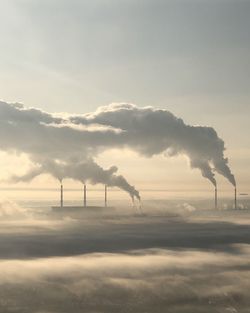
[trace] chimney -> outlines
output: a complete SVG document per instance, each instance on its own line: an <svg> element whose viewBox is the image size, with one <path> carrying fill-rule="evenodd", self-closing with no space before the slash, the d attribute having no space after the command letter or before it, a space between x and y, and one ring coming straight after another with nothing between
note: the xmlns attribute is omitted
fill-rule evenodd
<svg viewBox="0 0 250 313"><path fill-rule="evenodd" d="M88 206L87 205L86 191L87 192L86 184L84 184L84 207Z"/></svg>
<svg viewBox="0 0 250 313"><path fill-rule="evenodd" d="M218 208L218 194L217 187L215 187L215 210L219 209Z"/></svg>
<svg viewBox="0 0 250 313"><path fill-rule="evenodd" d="M235 203L235 209L237 209L237 189L235 186L235 196L234 203L235 201L234 205Z"/></svg>
<svg viewBox="0 0 250 313"><path fill-rule="evenodd" d="M62 209L63 206L63 184L61 184L61 194L60 205Z"/></svg>
<svg viewBox="0 0 250 313"><path fill-rule="evenodd" d="M105 207L107 207L107 185L105 185Z"/></svg>

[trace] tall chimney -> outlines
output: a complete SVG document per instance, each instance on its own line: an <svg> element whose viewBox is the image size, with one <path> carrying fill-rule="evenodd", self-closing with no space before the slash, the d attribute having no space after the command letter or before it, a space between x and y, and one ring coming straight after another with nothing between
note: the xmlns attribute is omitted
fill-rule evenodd
<svg viewBox="0 0 250 313"><path fill-rule="evenodd" d="M87 205L86 191L87 192L86 184L84 184L84 207L88 206Z"/></svg>
<svg viewBox="0 0 250 313"><path fill-rule="evenodd" d="M218 208L218 196L217 185L215 188L215 210L219 209Z"/></svg>
<svg viewBox="0 0 250 313"><path fill-rule="evenodd" d="M107 207L107 185L105 185L105 207Z"/></svg>
<svg viewBox="0 0 250 313"><path fill-rule="evenodd" d="M63 206L63 184L61 184L61 192L60 205L62 209Z"/></svg>
<svg viewBox="0 0 250 313"><path fill-rule="evenodd" d="M235 203L235 209L237 209L237 189L235 186L235 196L234 203L235 201L234 205Z"/></svg>

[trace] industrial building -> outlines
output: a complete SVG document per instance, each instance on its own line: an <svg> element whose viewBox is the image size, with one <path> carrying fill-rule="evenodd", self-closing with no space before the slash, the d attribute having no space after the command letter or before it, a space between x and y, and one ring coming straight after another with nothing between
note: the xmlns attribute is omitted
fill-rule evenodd
<svg viewBox="0 0 250 313"><path fill-rule="evenodd" d="M84 214L93 214L113 212L114 211L114 207L110 207L107 202L108 200L108 194L107 196L108 190L107 185L104 186L104 205L96 206L92 206L87 204L87 187L85 183L83 186L83 205L81 206L65 206L64 203L64 188L62 183L61 182L60 191L60 205L58 206L52 206L52 212L56 214L65 214L76 217L76 216Z"/></svg>

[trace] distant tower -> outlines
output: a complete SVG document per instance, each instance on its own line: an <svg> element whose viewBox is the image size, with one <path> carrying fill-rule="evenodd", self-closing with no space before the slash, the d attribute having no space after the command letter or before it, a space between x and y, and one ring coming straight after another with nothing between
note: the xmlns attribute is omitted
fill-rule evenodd
<svg viewBox="0 0 250 313"><path fill-rule="evenodd" d="M234 204L236 210L237 208L237 189L235 185L235 191Z"/></svg>
<svg viewBox="0 0 250 313"><path fill-rule="evenodd" d="M60 205L62 209L63 206L63 185L61 182L61 192Z"/></svg>
<svg viewBox="0 0 250 313"><path fill-rule="evenodd" d="M84 207L88 206L87 205L87 194L86 196L87 191L86 184L84 184Z"/></svg>
<svg viewBox="0 0 250 313"><path fill-rule="evenodd" d="M105 200L104 198L105 203L105 207L107 207L107 185L105 185Z"/></svg>
<svg viewBox="0 0 250 313"><path fill-rule="evenodd" d="M218 208L218 196L217 185L215 188L215 210L219 209Z"/></svg>

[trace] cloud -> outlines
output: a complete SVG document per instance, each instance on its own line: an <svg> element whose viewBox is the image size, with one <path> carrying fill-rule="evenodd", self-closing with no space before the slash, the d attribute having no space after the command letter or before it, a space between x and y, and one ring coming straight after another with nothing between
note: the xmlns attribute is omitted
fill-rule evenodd
<svg viewBox="0 0 250 313"><path fill-rule="evenodd" d="M1 219L8 218L15 218L26 217L27 215L27 210L25 209L15 202L11 200L7 199L0 199L0 217Z"/></svg>
<svg viewBox="0 0 250 313"><path fill-rule="evenodd" d="M161 313L166 311L177 313L248 312L250 303L249 297L250 277L249 259L250 255L249 226L224 222L214 217L204 216L200 219L173 219L162 216L158 217L152 216L136 218L131 216L124 217L88 218L81 220L52 220L52 216L47 215L45 219L33 219L10 221L0 221L0 292L2 296L0 300L0 312L54 313L61 312L100 312L104 313L121 312L152 312ZM230 217L233 222L240 220L237 212Z"/></svg>
<svg viewBox="0 0 250 313"><path fill-rule="evenodd" d="M97 252L110 253L126 253L126 251L151 249L159 248L176 250L189 249L232 252L233 244L250 244L250 237L245 235L249 230L249 224L243 224L241 220L246 220L244 211L241 215L231 213L231 220L225 210L217 216L212 215L210 220L206 218L206 214L198 211L178 216L168 213L155 214L156 208L152 206L150 212L147 207L146 216L134 217L134 212L124 207L116 209L121 214L97 214L89 217L83 213L80 220L70 220L65 212L63 216L56 216L45 209L43 214L35 209L29 211L24 224L12 219L12 224L1 223L0 240L0 258L34 258L79 255ZM28 228L26 224L31 218L32 222ZM174 207L171 212L176 212ZM186 220L184 215L188 215Z"/></svg>
<svg viewBox="0 0 250 313"><path fill-rule="evenodd" d="M153 311L158 313L167 310L171 312L247 312L250 303L248 294L250 277L249 272L249 247L241 247L241 255L194 251L175 252L168 250L153 250L135 251L128 254L91 254L83 256L16 261L6 260L0 262L2 270L0 274L1 281L0 290L6 301L1 301L0 306L1 311L10 312L14 304L16 312L50 312L138 312Z"/></svg>

